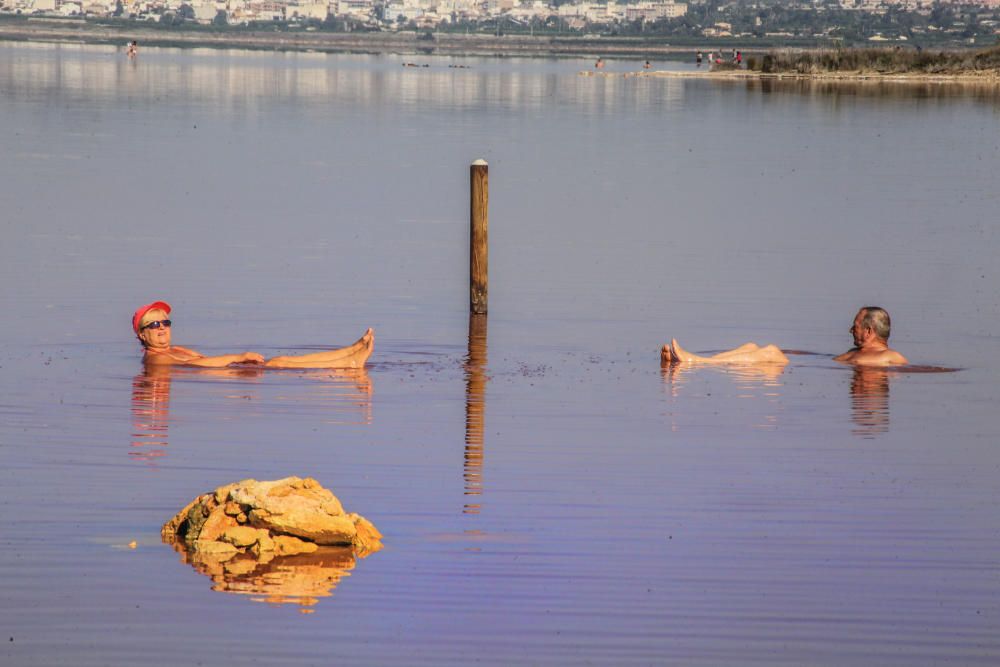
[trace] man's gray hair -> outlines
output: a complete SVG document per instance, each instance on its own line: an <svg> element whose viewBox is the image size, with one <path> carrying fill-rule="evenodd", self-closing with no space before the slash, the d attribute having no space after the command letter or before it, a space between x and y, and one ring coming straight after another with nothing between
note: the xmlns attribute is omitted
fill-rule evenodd
<svg viewBox="0 0 1000 667"><path fill-rule="evenodd" d="M866 306L862 308L863 314L860 324L864 327L873 329L878 336L884 340L888 339L890 335L891 323L890 317L886 310L880 307L874 306Z"/></svg>

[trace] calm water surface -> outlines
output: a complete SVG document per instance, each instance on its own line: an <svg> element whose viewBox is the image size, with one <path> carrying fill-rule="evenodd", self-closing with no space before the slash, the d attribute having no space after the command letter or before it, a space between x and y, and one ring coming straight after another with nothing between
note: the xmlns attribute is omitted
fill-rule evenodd
<svg viewBox="0 0 1000 667"><path fill-rule="evenodd" d="M400 664L993 665L1000 661L1000 425L998 410L1000 96L995 90L945 87L785 86L616 76L582 77L592 60L464 59L144 49L134 63L113 47L0 44L0 661L5 665ZM244 477L271 478L311 474L384 532L386 549L361 560L332 556L214 582L159 541L159 526L196 494ZM175 340L210 353L251 349L267 354L345 344L374 326L377 350L365 372L143 371L128 322L136 306L161 297L172 302ZM468 163L481 156L491 169L491 311L488 324L467 319ZM883 304L894 315L893 343L915 363L962 369L951 373L852 371L830 360L850 345L848 326L860 304ZM718 350L750 339L802 351L785 370L659 369L658 348L673 335L696 351ZM612 74L635 71L641 63L610 61Z"/></svg>

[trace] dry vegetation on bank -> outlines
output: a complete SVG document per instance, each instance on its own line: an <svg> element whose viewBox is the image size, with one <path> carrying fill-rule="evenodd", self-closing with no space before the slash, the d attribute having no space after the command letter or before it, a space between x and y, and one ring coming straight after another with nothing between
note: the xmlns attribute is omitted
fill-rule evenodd
<svg viewBox="0 0 1000 667"><path fill-rule="evenodd" d="M843 74L872 74L893 75L914 74L941 75L1000 74L1000 46L982 50L958 51L921 51L909 49L845 49L803 52L773 52L760 56L752 56L747 58L747 69L765 74L798 74L802 75Z"/></svg>

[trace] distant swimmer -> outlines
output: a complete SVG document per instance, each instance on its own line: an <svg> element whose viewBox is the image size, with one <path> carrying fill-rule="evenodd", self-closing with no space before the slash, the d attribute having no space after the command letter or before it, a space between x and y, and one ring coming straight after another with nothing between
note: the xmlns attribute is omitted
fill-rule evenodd
<svg viewBox="0 0 1000 667"><path fill-rule="evenodd" d="M650 61L646 60L643 67L645 68L643 69L650 69L651 67Z"/></svg>
<svg viewBox="0 0 1000 667"><path fill-rule="evenodd" d="M887 343L890 333L890 317L884 309L874 306L865 306L859 310L850 331L854 339L855 348L834 358L838 362L859 366L894 366L908 364L908 360L901 354L890 348ZM778 347L771 345L761 347L752 342L711 356L702 356L691 353L681 347L673 338L671 343L661 349L661 364L683 363L724 364L788 364L788 358Z"/></svg>
<svg viewBox="0 0 1000 667"><path fill-rule="evenodd" d="M212 368L220 368L236 364L244 364L282 369L351 368L362 368L373 351L374 339L373 331L369 328L359 340L346 347L308 354L275 357L267 359L257 352L246 352L214 356L206 356L194 350L171 344L172 321L168 318L172 307L164 301L155 301L136 309L132 319L133 330L144 349L143 362L152 365L179 365Z"/></svg>
<svg viewBox="0 0 1000 667"><path fill-rule="evenodd" d="M603 69L604 67L604 62L602 58L598 57L594 65L596 69Z"/></svg>
<svg viewBox="0 0 1000 667"><path fill-rule="evenodd" d="M133 58L137 55L138 49L137 45L137 41L133 40L127 46L127 55L129 58Z"/></svg>

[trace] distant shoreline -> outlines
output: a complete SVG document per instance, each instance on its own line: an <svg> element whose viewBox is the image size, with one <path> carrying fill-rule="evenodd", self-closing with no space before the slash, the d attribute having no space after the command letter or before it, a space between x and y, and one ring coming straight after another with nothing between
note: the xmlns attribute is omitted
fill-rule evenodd
<svg viewBox="0 0 1000 667"><path fill-rule="evenodd" d="M137 24L112 25L53 19L30 19L21 21L0 21L0 40L68 44L124 45L128 41L137 40L140 46L261 50L299 52L391 54L402 56L433 55L531 57L601 57L645 59L695 53L695 47L653 43L625 38L607 39L579 36L468 35L449 33L434 33L432 40L412 32L390 32L344 33L293 31L280 32L198 29L156 29ZM582 71L580 75L603 77L642 76L728 80L794 80L832 82L970 83L1000 85L1000 69L950 73L852 71L810 72L764 72L741 69L711 70L707 69L692 71L638 70L634 72ZM795 51L823 51L799 48Z"/></svg>
<svg viewBox="0 0 1000 667"><path fill-rule="evenodd" d="M581 71L580 76L613 77L629 76L729 80L800 81L859 83L958 83L1000 85L1000 72L992 71L946 74L854 72L802 73L765 73L747 70L724 70L720 71L698 70L696 71L656 71L616 72Z"/></svg>
<svg viewBox="0 0 1000 667"><path fill-rule="evenodd" d="M498 36L479 34L393 32L365 32L343 33L297 30L293 31L213 30L209 28L183 29L160 29L145 27L140 23L115 25L91 23L83 21L39 20L30 19L22 21L0 21L0 40L123 45L134 38L142 46L243 49L345 53L395 53L401 55L571 56L584 57L633 56L638 59L695 52L697 47L662 44L631 38L607 38L576 36L537 36L515 35Z"/></svg>

